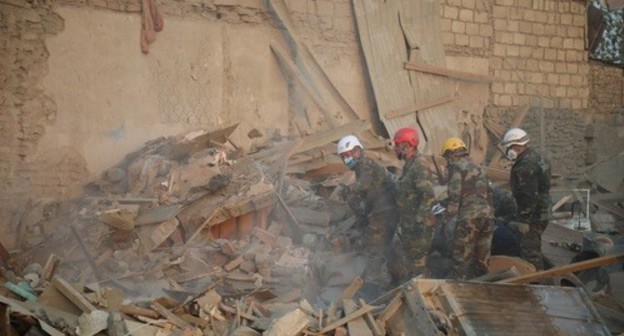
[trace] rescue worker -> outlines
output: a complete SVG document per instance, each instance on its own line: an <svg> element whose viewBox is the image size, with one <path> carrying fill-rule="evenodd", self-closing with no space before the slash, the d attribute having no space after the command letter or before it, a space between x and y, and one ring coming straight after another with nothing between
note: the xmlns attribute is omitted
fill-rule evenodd
<svg viewBox="0 0 624 336"><path fill-rule="evenodd" d="M360 242L356 244L356 248L367 253L371 258L369 259L371 263L367 270L369 280L383 286L387 285L388 279L385 261L388 259L392 239L395 233L398 220L398 214L396 210L396 185L392 178L385 168L366 156L361 143L357 137L351 135L341 138L337 145L337 151L346 166L355 172L356 180L349 188L345 198L348 204L358 219L358 224L363 232Z"/></svg>
<svg viewBox="0 0 624 336"><path fill-rule="evenodd" d="M518 239L523 259L533 263L539 271L544 268L541 250L541 235L548 225L551 210L550 187L551 168L549 161L533 149L527 146L530 140L527 133L523 130L518 128L512 128L505 133L502 144L508 159L514 162L511 170L510 181L511 190L517 205L517 212L514 217L515 227L518 233Z"/></svg>
<svg viewBox="0 0 624 336"><path fill-rule="evenodd" d="M433 185L430 172L424 166L422 157L418 154L419 134L414 128L406 127L396 131L393 139L395 152L398 158L406 161L397 185L397 203L400 216L397 239L394 250L395 256L391 265L391 272L404 281L426 272L426 261L430 250L435 219L431 211L434 198Z"/></svg>
<svg viewBox="0 0 624 336"><path fill-rule="evenodd" d="M467 147L460 138L449 138L443 143L442 154L447 162L447 191L448 195L443 222L447 231L451 246L450 252L453 263L451 271L447 277L464 280L479 276L487 273L487 261L489 257L494 227L494 211L489 183L484 170L469 159Z"/></svg>

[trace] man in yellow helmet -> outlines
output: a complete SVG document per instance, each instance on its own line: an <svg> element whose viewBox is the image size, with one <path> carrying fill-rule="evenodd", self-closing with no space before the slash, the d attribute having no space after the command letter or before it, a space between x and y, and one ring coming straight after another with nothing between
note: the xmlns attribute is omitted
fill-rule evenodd
<svg viewBox="0 0 624 336"><path fill-rule="evenodd" d="M467 279L487 273L487 261L489 257L494 224L494 213L489 182L483 169L469 159L467 148L464 142L458 138L449 138L443 143L442 154L448 162L448 197L443 221L450 241L450 252L452 260L452 269L447 278Z"/></svg>

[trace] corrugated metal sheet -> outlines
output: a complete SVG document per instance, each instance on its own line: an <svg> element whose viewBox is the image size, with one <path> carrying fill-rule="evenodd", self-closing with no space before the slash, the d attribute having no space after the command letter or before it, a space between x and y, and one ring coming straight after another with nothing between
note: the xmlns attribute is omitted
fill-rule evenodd
<svg viewBox="0 0 624 336"><path fill-rule="evenodd" d="M520 335L611 335L601 319L587 296L582 289L567 287L505 285L500 284L426 280L414 280L416 286L430 304L438 305L460 331L461 335L503 335L507 336Z"/></svg>

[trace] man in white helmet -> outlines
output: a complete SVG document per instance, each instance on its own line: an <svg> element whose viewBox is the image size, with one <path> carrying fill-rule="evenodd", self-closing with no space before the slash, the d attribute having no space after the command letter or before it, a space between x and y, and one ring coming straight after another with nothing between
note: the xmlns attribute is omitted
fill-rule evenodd
<svg viewBox="0 0 624 336"><path fill-rule="evenodd" d="M512 128L505 133L502 144L508 159L514 162L511 170L510 181L511 190L517 205L517 212L513 218L518 235L518 239L523 259L529 261L539 269L544 268L541 250L541 236L548 224L550 217L551 202L549 193L551 172L550 162L532 148L528 147L529 139L528 135L524 130L517 128Z"/></svg>
<svg viewBox="0 0 624 336"><path fill-rule="evenodd" d="M345 199L358 218L358 222L363 232L362 239L355 247L372 255L372 263L382 264L386 260L379 260L382 258L387 260L391 246L391 242L395 232L399 217L396 208L396 187L392 178L385 168L366 156L361 143L358 138L351 134L340 139L337 146L337 152L347 167L355 172L356 180L348 189ZM372 279L380 274L370 274Z"/></svg>

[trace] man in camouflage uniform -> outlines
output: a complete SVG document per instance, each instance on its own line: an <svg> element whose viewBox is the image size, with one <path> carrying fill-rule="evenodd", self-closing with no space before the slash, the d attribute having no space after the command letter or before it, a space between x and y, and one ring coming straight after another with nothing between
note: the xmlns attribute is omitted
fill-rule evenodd
<svg viewBox="0 0 624 336"><path fill-rule="evenodd" d="M541 250L541 236L548 224L551 212L550 187L550 180L551 170L549 161L527 145L530 139L523 129L514 128L507 131L503 139L503 145L508 159L514 162L511 170L510 183L512 193L516 201L518 210L514 218L515 226L518 233L519 243L523 259L533 263L539 271L544 268Z"/></svg>
<svg viewBox="0 0 624 336"><path fill-rule="evenodd" d="M351 135L341 139L338 144L338 152L346 166L355 171L356 181L349 187L345 198L348 204L358 219L358 226L362 227L363 235L355 248L368 253L372 264L368 269L368 273L380 273L385 272L384 267L389 255L392 239L395 233L398 220L398 214L396 210L396 186L392 178L386 169L367 157L359 140L355 136ZM383 274L371 274L369 278L379 279Z"/></svg>
<svg viewBox="0 0 624 336"><path fill-rule="evenodd" d="M464 280L479 276L487 273L487 260L490 255L490 249L494 227L494 213L491 194L488 180L483 169L470 161L465 143L460 138L448 138L443 145L442 154L447 161L448 165L447 191L448 195L443 223L447 231L451 246L452 269L447 277Z"/></svg>
<svg viewBox="0 0 624 336"><path fill-rule="evenodd" d="M395 257L391 266L391 273L403 280L409 279L425 272L426 260L430 250L435 219L431 212L432 205L434 198L433 186L430 173L424 166L422 159L418 152L419 137L417 132L414 128L409 127L398 130L394 136L394 149L399 159L406 160L397 188L397 203L400 215L398 241L395 242Z"/></svg>

